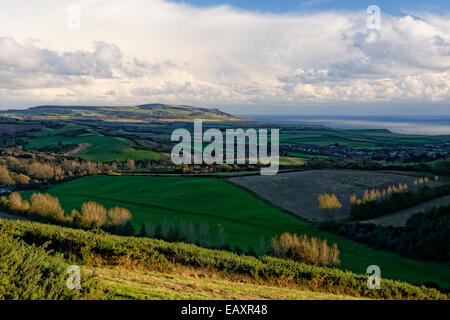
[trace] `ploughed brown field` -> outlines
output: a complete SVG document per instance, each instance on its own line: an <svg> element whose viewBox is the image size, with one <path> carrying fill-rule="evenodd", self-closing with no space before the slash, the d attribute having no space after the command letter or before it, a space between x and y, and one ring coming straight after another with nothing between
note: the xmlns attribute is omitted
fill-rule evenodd
<svg viewBox="0 0 450 320"><path fill-rule="evenodd" d="M276 206L294 214L302 218L313 221L318 220L324 220L318 208L318 202L317 197L323 193L332 193L337 195L342 205L342 211L335 217L338 219L344 219L350 217L350 196L355 193L358 198L362 198L364 190L373 188L382 189L394 184L405 183L410 187L414 187L414 181L417 177L387 172L348 170L312 170L308 171L283 173L272 176L247 176L230 178L229 181L246 189L247 189Z"/></svg>

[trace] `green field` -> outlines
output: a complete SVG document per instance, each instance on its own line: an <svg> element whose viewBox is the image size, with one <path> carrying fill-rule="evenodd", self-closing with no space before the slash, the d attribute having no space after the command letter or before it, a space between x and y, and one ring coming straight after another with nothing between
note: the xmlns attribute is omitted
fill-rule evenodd
<svg viewBox="0 0 450 320"><path fill-rule="evenodd" d="M308 154L296 152L290 152L289 154L293 157L295 157L305 159L322 158L328 159L333 157L326 155L322 155Z"/></svg>
<svg viewBox="0 0 450 320"><path fill-rule="evenodd" d="M314 129L298 128L300 130L293 130L285 131L281 126L280 135L280 144L293 144L297 143L324 146L336 143L356 149L371 149L398 144L402 144L411 145L446 142L450 141L450 136L436 136L414 135L400 134L389 132L388 130L368 129L349 130L339 129L317 128Z"/></svg>
<svg viewBox="0 0 450 320"><path fill-rule="evenodd" d="M60 129L53 129L47 128L32 134L37 137L28 139L28 143L25 148L42 148L46 146L51 146L88 143L92 146L74 155L87 160L98 162L133 159L147 159L156 160L161 158L161 154L151 150L138 150L135 142L127 138L106 136L95 130L91 130L87 133L72 137L63 136L65 133L79 129L87 129L88 127L77 125L67 125Z"/></svg>
<svg viewBox="0 0 450 320"><path fill-rule="evenodd" d="M365 273L367 267L374 264L380 266L383 277L402 280L414 283L434 282L444 287L450 287L450 272L442 266L408 259L391 253L374 250L339 237L316 229L313 225L292 216L272 206L243 189L217 178L126 176L91 176L51 187L47 192L59 198L66 211L79 208L82 202L96 201L108 207L119 206L128 208L133 214L133 223L136 229L140 228L141 224L147 221L163 222L165 220L176 222L180 221L193 222L197 227L201 223L210 224L211 238L214 243L218 225L223 225L229 245L245 247L250 246L257 246L263 236L267 245L272 236L286 232L316 236L337 243L341 252L342 268L358 273Z"/></svg>
<svg viewBox="0 0 450 320"><path fill-rule="evenodd" d="M148 104L137 106L118 106L114 107L102 106L40 106L22 110L10 110L0 111L0 116L16 119L51 120L83 120L111 122L120 122L124 123L129 122L176 121L189 121L192 119L205 119L211 121L241 121L233 116L215 109L199 108L181 105Z"/></svg>
<svg viewBox="0 0 450 320"><path fill-rule="evenodd" d="M250 300L268 299L285 300L343 300L364 299L341 294L335 294L303 290L296 288L288 288L280 286L245 283L238 281L233 281L222 279L211 279L202 274L187 275L181 274L169 274L157 272L136 270L124 270L103 267L105 268L85 268L87 272L95 274L96 279L104 286L112 289L114 299L123 300L204 300L213 300L217 299L224 300L233 300L237 299Z"/></svg>

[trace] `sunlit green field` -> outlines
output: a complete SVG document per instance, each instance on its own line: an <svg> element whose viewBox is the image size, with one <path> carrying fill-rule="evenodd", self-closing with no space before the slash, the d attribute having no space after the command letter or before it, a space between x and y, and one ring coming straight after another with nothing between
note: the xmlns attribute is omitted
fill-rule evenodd
<svg viewBox="0 0 450 320"><path fill-rule="evenodd" d="M381 267L383 277L398 279L414 283L435 282L444 287L450 287L450 272L441 266L407 259L391 253L374 250L339 237L319 230L310 223L303 221L276 208L247 191L220 179L215 178L185 177L114 176L91 176L51 187L47 192L59 198L66 212L79 208L82 202L96 201L107 207L120 206L128 208L133 213L133 223L137 231L145 221L153 221L161 223L165 220L174 222L176 226L181 221L192 222L198 227L202 223L209 224L211 240L214 244L219 224L224 227L227 240L232 247L238 245L245 250L249 246L257 247L263 237L267 246L271 237L286 232L316 236L337 244L341 252L342 268L359 273L365 273L367 266L375 264Z"/></svg>
<svg viewBox="0 0 450 320"><path fill-rule="evenodd" d="M42 148L46 146L52 146L74 144L88 143L92 146L74 155L87 160L99 162L118 160L137 159L149 159L154 160L162 158L160 154L151 150L136 150L137 146L135 142L125 138L106 136L94 131L72 137L63 136L65 132L81 129L86 129L86 127L77 125L67 125L60 129L46 129L33 133L36 137L28 140L27 148Z"/></svg>

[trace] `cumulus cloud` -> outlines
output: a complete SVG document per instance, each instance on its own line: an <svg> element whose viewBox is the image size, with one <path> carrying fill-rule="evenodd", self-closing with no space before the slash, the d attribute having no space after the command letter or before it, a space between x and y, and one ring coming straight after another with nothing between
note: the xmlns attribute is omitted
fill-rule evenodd
<svg viewBox="0 0 450 320"><path fill-rule="evenodd" d="M123 54L117 45L100 41L93 42L93 51L87 51L78 50L74 51L65 51L60 53L47 49L42 49L37 47L20 45L11 37L0 37L0 71L8 71L15 74L26 73L36 73L50 75L81 76L89 76L95 78L113 78L115 74L122 75L129 77L140 77L149 72L158 73L165 67L172 67L170 63L151 65L141 62L135 58L127 60L125 60Z"/></svg>
<svg viewBox="0 0 450 320"><path fill-rule="evenodd" d="M81 26L79 30L68 30L65 23L66 8L73 4L65 0L12 0L7 7L5 3L0 4L0 97L0 103L19 104L29 101L128 104L154 101L206 105L255 105L262 104L285 105L324 103L355 103L379 101L413 101L450 102L450 22L444 17L423 13L420 17L407 16L401 17L383 16L381 30L366 30L366 10L356 11L277 14L248 12L225 6L199 8L158 0L125 2L118 0L80 0Z"/></svg>

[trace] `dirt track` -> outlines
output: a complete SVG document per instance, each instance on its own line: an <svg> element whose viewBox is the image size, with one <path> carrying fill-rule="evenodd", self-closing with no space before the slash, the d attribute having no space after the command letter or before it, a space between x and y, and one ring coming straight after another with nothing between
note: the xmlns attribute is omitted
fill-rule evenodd
<svg viewBox="0 0 450 320"><path fill-rule="evenodd" d="M228 179L228 181L247 189L276 206L288 211L298 216L312 221L323 219L318 209L318 205L317 196L323 193L332 193L337 195L343 206L341 213L335 218L339 219L348 218L350 214L350 208L349 197L354 193L361 197L365 189L372 188L385 188L391 184L406 183L411 186L416 178L402 174L370 171L346 170L310 170L310 171L283 173L272 176L253 176L235 177Z"/></svg>
<svg viewBox="0 0 450 320"><path fill-rule="evenodd" d="M66 153L65 155L67 156L71 156L83 151L91 147L91 144L89 143L80 143L75 149L71 151Z"/></svg>

